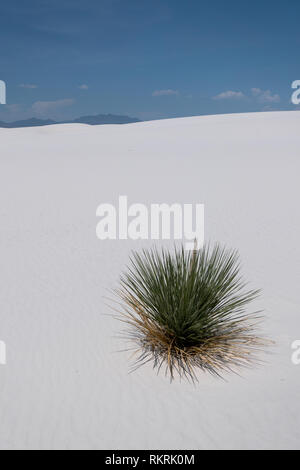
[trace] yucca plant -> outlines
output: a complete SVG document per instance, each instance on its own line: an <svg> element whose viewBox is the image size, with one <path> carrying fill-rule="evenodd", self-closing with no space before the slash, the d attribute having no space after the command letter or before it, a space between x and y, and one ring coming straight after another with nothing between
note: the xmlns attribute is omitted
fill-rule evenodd
<svg viewBox="0 0 300 470"><path fill-rule="evenodd" d="M240 275L240 265L237 252L216 246L212 248L207 247L187 253L184 248L176 249L173 254L167 251L154 249L133 254L130 268L121 276L121 287L117 292L122 301L123 308L118 318L129 325L128 336L136 343L138 355L135 366L139 366L151 360L159 372L163 367L172 380L176 374L197 381L196 368L218 375L227 370L236 370L236 367L251 365L257 358L256 354L265 343L255 332L256 323L260 317L257 312L253 313L246 312L246 306L257 297L259 290L245 291L245 284Z"/></svg>

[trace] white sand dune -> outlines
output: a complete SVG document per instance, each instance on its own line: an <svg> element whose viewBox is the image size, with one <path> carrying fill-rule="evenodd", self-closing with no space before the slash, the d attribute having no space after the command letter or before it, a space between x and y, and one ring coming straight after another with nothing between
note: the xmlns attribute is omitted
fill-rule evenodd
<svg viewBox="0 0 300 470"><path fill-rule="evenodd" d="M0 129L0 339L7 345L7 366L0 365L0 449L6 449L253 449L300 448L300 366L293 365L291 343L300 337L300 313L299 309L300 261L299 229L300 113L295 112L262 113L185 118L117 126L62 125L27 129ZM219 241L239 250L243 263L243 273L253 286L264 290L253 308L265 309L264 333L276 341L276 346L261 367L243 371L241 376L227 374L224 381L200 373L198 385L170 381L162 375L157 376L150 364L129 375L129 354L116 352L121 344L115 337L121 326L109 316L105 298L108 289L116 287L120 273L126 266L131 249L137 249L149 244L141 241L101 241L96 238L96 207L103 202L117 203L118 195L127 195L130 203L204 203L206 210L206 240Z"/></svg>

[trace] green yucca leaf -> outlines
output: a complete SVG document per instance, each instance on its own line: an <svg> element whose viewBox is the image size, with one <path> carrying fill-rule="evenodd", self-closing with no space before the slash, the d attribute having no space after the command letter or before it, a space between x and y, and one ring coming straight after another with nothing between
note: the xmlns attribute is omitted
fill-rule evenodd
<svg viewBox="0 0 300 470"><path fill-rule="evenodd" d="M258 296L259 290L246 290L246 285L241 276L239 259L236 251L226 249L216 245L212 249L207 246L198 251L186 252L183 248L177 249L172 253L155 249L133 254L129 269L121 278L121 287L119 294L125 304L125 319L131 326L130 337L138 343L140 350L138 364L153 358L155 368L161 369L163 362L172 379L176 370L180 376L187 376L195 380L195 366L218 374L220 370L229 369L233 366L248 365L253 358L253 350L264 344L263 340L254 334L253 321L258 319L257 314L251 314L246 311L246 306Z"/></svg>

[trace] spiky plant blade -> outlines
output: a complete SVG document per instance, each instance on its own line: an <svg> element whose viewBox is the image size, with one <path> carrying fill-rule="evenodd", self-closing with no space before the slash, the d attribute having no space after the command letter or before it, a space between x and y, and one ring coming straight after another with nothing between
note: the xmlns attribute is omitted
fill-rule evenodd
<svg viewBox="0 0 300 470"><path fill-rule="evenodd" d="M187 252L182 248L177 250L172 254L164 250L160 252L155 249L132 254L130 269L121 277L121 288L118 293L124 303L123 320L130 325L129 335L138 345L140 352L137 365L152 359L155 367L160 370L164 364L172 380L174 373L196 380L196 367L218 375L223 371L249 365L256 359L255 352L266 343L255 334L255 322L259 317L246 311L246 306L257 297L259 291L255 290L246 291L246 286L240 274L240 265L237 252L216 246L212 249L205 247L198 251Z"/></svg>

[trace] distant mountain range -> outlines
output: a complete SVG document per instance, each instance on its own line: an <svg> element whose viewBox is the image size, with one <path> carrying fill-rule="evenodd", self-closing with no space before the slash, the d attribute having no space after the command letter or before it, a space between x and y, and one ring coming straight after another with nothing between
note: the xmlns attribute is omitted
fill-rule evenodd
<svg viewBox="0 0 300 470"><path fill-rule="evenodd" d="M7 123L0 120L0 128L10 128L33 127L44 126L56 124L77 123L87 124L91 125L114 124L126 124L130 123L141 122L141 120L127 116L123 116L108 114L104 115L101 114L93 116L85 116L72 120L61 121L57 122L49 119L45 120L39 119L34 118Z"/></svg>

